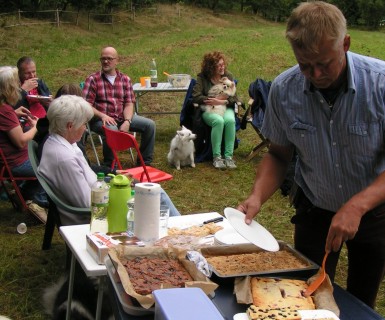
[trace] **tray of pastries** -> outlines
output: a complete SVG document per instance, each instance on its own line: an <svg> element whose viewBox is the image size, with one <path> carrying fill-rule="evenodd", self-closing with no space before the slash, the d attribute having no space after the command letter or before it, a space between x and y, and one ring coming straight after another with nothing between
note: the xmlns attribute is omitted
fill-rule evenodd
<svg viewBox="0 0 385 320"><path fill-rule="evenodd" d="M315 291L313 295L306 297L302 294L315 277L307 279L272 277L261 277L246 277L235 284L235 291L238 302L247 303L251 303L246 312L247 318L251 320L271 319L282 320L297 320L308 319L307 316L317 314L329 315L324 318L313 318L316 319L338 319L339 309L333 297L333 289L329 279L322 284L320 288Z"/></svg>
<svg viewBox="0 0 385 320"><path fill-rule="evenodd" d="M289 274L301 272L309 272L314 273L318 270L318 266L313 262L294 249L289 245L279 240L279 251L274 252L266 251L251 244L244 244L234 245L205 247L200 249L201 254L205 257L213 272L216 276L225 278L252 275L256 275Z"/></svg>
<svg viewBox="0 0 385 320"><path fill-rule="evenodd" d="M155 308L153 307L146 309L139 305L136 300L127 294L124 289L118 273L109 256L107 256L104 261L107 271L109 277L113 286L119 301L122 306L123 310L128 314L136 316L142 316L154 313Z"/></svg>
<svg viewBox="0 0 385 320"><path fill-rule="evenodd" d="M120 245L109 249L108 254L116 271L119 276L124 292L128 295L143 308L148 309L153 307L155 301L152 292L159 289L170 288L199 287L207 294L212 294L218 285L214 283L198 270L194 263L186 259L186 250L175 248L147 247L132 247Z"/></svg>

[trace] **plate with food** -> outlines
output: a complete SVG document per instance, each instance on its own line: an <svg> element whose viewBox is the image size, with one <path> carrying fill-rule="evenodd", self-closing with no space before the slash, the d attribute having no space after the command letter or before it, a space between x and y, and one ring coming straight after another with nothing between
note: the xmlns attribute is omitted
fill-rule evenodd
<svg viewBox="0 0 385 320"><path fill-rule="evenodd" d="M333 288L329 279L318 289L314 293L312 296L306 297L302 294L307 288L311 279L307 279L272 277L247 277L236 283L234 289L238 302L250 304L246 311L250 320L261 319L289 319L302 320L317 319L338 320L338 316L340 312L333 295Z"/></svg>
<svg viewBox="0 0 385 320"><path fill-rule="evenodd" d="M48 96L36 95L27 95L27 99L28 97L29 99L39 101L45 100L49 101L47 100L52 100L52 96Z"/></svg>
<svg viewBox="0 0 385 320"><path fill-rule="evenodd" d="M289 245L279 240L280 250L274 252L266 251L252 244L224 245L220 245L208 247L203 247L199 250L210 265L212 270L217 276L222 278L239 277L254 275L278 275L282 276L307 275L313 274L318 270L318 266L313 262L294 249Z"/></svg>

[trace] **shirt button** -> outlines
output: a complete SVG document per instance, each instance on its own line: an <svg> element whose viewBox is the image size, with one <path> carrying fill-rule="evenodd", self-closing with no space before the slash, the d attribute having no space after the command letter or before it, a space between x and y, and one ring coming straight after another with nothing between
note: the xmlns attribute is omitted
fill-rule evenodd
<svg viewBox="0 0 385 320"><path fill-rule="evenodd" d="M333 142L332 145L335 146L336 144L336 142Z"/></svg>
<svg viewBox="0 0 385 320"><path fill-rule="evenodd" d="M303 134L301 134L302 139L305 135Z"/></svg>
<svg viewBox="0 0 385 320"><path fill-rule="evenodd" d="M330 120L330 124L333 124L333 120Z"/></svg>
<svg viewBox="0 0 385 320"><path fill-rule="evenodd" d="M342 187L342 185L338 185L338 188L341 189Z"/></svg>
<svg viewBox="0 0 385 320"><path fill-rule="evenodd" d="M337 164L334 165L338 168L339 166L338 162Z"/></svg>

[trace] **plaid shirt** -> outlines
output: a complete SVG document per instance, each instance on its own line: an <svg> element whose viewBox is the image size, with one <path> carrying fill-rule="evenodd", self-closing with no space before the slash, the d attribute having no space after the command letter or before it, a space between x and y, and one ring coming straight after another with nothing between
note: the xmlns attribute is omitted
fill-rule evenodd
<svg viewBox="0 0 385 320"><path fill-rule="evenodd" d="M135 103L135 96L130 78L126 75L116 70L116 76L114 84L110 83L104 73L99 71L91 75L86 79L83 91L85 99L94 107L99 111L111 117L118 122L124 121L123 109L126 103Z"/></svg>

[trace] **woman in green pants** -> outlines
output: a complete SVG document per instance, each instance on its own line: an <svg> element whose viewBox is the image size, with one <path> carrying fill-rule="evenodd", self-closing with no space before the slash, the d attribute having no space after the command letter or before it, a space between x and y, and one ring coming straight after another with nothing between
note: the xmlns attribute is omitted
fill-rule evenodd
<svg viewBox="0 0 385 320"><path fill-rule="evenodd" d="M197 81L193 89L193 103L200 105L221 105L225 104L227 107L223 116L209 112L203 112L202 117L205 123L212 128L211 133L211 140L213 156L213 166L218 169L224 169L226 168L235 169L236 165L233 159L234 143L236 131L235 126L235 106L238 100L237 96L230 97L224 94L219 95L215 97L208 97L208 93L211 87L220 83L221 78L226 77L233 81L233 75L226 70L226 60L224 54L217 51L205 54L201 66L201 71L197 76ZM222 158L221 145L224 138L224 153Z"/></svg>

